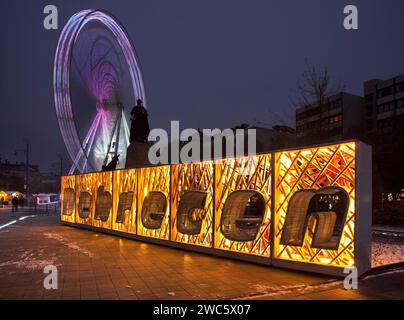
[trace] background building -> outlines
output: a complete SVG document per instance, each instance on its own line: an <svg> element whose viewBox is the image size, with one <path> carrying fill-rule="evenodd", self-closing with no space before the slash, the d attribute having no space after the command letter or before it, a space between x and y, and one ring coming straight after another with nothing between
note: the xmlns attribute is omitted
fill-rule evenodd
<svg viewBox="0 0 404 320"><path fill-rule="evenodd" d="M199 160L209 160L214 159L214 143L217 138L220 143L221 140L221 150L222 152L220 158L226 158L227 143L233 146L233 155L236 155L236 130L244 130L244 135L243 139L244 145L244 155L248 155L252 150L249 149L248 142L248 130L255 130L256 139L255 152L259 154L267 153L278 150L295 147L296 145L296 138L295 129L284 125L275 125L270 128L252 126L244 123L233 127L225 134L223 129L219 135L213 135L205 136L200 128L196 134L200 137L192 137L198 139L200 144L199 155ZM171 150L172 146L170 143L165 149L160 152L168 154L168 163L171 163ZM210 147L210 157L207 159L203 159L203 153L206 147L207 151ZM178 142L180 151L191 139L187 141L182 141Z"/></svg>
<svg viewBox="0 0 404 320"><path fill-rule="evenodd" d="M275 150L279 150L296 146L296 136L295 129L288 126L282 125L275 125L270 128L261 127L255 126L251 126L244 124L242 124L233 128L234 129L245 129L245 136L244 141L246 142L248 140L247 135L248 129L252 129L256 130L256 153L266 153L271 152ZM245 146L245 150L247 150L247 146Z"/></svg>
<svg viewBox="0 0 404 320"><path fill-rule="evenodd" d="M300 108L296 110L296 139L297 145L307 145L325 143L354 138L362 140L373 146L373 205L375 222L381 222L400 219L404 212L404 74L387 80L373 79L364 82L364 98L344 92L331 96L321 105L315 104Z"/></svg>
<svg viewBox="0 0 404 320"><path fill-rule="evenodd" d="M25 192L24 183L25 185L26 165L22 162L18 162L12 163L7 160L3 161L0 160L0 190L10 191L11 190L23 193ZM28 181L28 192L30 193L49 192L58 193L60 186L60 179L59 175L52 173L40 173L38 165L29 165L27 173Z"/></svg>
<svg viewBox="0 0 404 320"><path fill-rule="evenodd" d="M374 195L375 207L382 211L398 212L403 211L401 200L404 187L404 75L401 75L387 80L374 79L364 82L364 88L366 115L365 141L373 145L373 167ZM396 206L391 204L396 202Z"/></svg>
<svg viewBox="0 0 404 320"><path fill-rule="evenodd" d="M360 137L363 133L363 125L364 101L362 97L344 92L342 92L326 98L326 102L320 105L316 103L300 108L296 110L296 139L297 145L307 145L330 142L347 139Z"/></svg>

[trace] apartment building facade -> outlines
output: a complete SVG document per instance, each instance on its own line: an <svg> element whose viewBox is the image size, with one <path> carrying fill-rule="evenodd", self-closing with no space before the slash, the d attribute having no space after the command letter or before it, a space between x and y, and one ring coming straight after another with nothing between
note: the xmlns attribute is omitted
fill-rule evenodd
<svg viewBox="0 0 404 320"><path fill-rule="evenodd" d="M365 106L366 112L365 119L366 123L365 130L366 135L365 141L373 145L373 176L376 201L377 208L385 209L388 202L399 201L402 196L404 189L404 74L387 80L374 79L366 81L364 85Z"/></svg>
<svg viewBox="0 0 404 320"><path fill-rule="evenodd" d="M296 109L296 141L298 146L310 145L360 137L363 132L364 98L359 96L344 92L340 92L327 98L321 105L317 103Z"/></svg>

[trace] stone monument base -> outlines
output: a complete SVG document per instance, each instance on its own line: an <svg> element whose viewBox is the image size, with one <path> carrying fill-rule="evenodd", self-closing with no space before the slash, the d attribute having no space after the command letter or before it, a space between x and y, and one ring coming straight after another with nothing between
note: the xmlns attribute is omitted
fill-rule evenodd
<svg viewBox="0 0 404 320"><path fill-rule="evenodd" d="M138 142L134 142L129 145L127 149L126 160L125 168L127 169L142 166L146 166L150 165L150 163L148 159L148 153L150 145L147 143Z"/></svg>

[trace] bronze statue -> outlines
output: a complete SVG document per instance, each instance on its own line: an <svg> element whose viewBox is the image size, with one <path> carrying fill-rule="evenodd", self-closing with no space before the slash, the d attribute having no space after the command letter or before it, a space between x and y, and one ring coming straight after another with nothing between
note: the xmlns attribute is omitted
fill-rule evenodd
<svg viewBox="0 0 404 320"><path fill-rule="evenodd" d="M150 130L148 120L148 115L147 111L143 105L141 99L137 99L137 103L134 107L131 112L131 120L130 139L130 143L136 142L147 143Z"/></svg>

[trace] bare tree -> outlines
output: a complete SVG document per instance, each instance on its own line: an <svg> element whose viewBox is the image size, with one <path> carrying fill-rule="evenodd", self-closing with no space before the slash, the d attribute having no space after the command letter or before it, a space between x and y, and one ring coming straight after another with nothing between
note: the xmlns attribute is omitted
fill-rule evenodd
<svg viewBox="0 0 404 320"><path fill-rule="evenodd" d="M277 112L271 108L266 109L273 124L277 124L286 125L291 127L295 127L295 115L296 109L310 105L316 104L321 106L326 102L326 98L345 90L345 85L340 81L332 77L327 66L321 68L317 68L310 64L306 58L305 60L306 68L297 83L296 89L292 90L291 94L289 97L290 103ZM254 119L254 124L264 124L263 122L256 119Z"/></svg>
<svg viewBox="0 0 404 320"><path fill-rule="evenodd" d="M297 91L291 99L292 105L295 109L309 105L316 104L320 106L324 104L327 98L344 90L345 86L342 82L335 79L331 76L327 66L325 66L320 70L309 64L306 58L306 69L303 73L301 78L298 83L297 87Z"/></svg>

